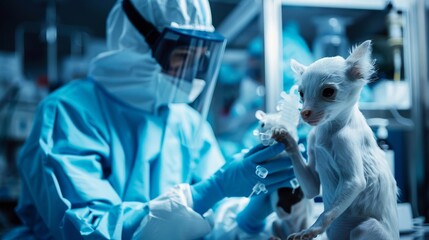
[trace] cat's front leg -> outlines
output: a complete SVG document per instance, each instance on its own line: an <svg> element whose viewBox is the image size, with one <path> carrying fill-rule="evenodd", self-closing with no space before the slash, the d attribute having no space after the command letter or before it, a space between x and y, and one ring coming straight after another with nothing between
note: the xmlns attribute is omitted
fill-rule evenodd
<svg viewBox="0 0 429 240"><path fill-rule="evenodd" d="M292 161L293 166L296 177L301 186L303 191L306 198L313 198L320 193L320 181L319 176L315 169L314 152L312 149L312 139L314 139L312 134L309 134L308 151L308 165L306 161L299 150L297 142L287 130L283 128L278 128L273 130L273 134L272 135L275 140L284 144L285 145L285 149Z"/></svg>

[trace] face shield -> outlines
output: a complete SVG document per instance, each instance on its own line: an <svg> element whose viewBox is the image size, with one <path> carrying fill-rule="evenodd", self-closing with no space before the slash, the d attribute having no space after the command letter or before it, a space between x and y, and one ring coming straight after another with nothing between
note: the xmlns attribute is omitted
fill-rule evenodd
<svg viewBox="0 0 429 240"><path fill-rule="evenodd" d="M128 18L137 30L144 36L146 41L152 50L153 57L157 60L162 69L159 81L158 94L158 101L163 104L176 103L188 103L203 115L203 119L207 116L218 72L225 48L226 42L225 38L217 32L167 27L161 33L149 22L142 17L129 0L124 0L122 3L123 9Z"/></svg>
<svg viewBox="0 0 429 240"><path fill-rule="evenodd" d="M154 56L162 68L163 82L160 86L160 93L162 98L168 103L189 103L199 111L203 109L203 103L208 101L212 98L211 94L214 87L225 46L225 38L216 32L210 32L195 30L171 28L169 27L164 29L158 41L154 50Z"/></svg>

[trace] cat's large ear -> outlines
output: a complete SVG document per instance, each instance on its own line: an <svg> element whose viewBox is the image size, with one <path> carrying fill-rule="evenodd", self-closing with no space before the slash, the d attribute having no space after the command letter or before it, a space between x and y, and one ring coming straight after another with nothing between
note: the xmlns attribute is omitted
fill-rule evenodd
<svg viewBox="0 0 429 240"><path fill-rule="evenodd" d="M367 81L374 72L373 60L371 58L371 53L372 49L371 44L371 40L367 40L358 46L353 49L352 50L349 57L346 60L346 72L350 79L355 80L362 80Z"/></svg>
<svg viewBox="0 0 429 240"><path fill-rule="evenodd" d="M291 59L290 62L291 68L295 74L302 75L306 69L307 67L301 64L294 59Z"/></svg>

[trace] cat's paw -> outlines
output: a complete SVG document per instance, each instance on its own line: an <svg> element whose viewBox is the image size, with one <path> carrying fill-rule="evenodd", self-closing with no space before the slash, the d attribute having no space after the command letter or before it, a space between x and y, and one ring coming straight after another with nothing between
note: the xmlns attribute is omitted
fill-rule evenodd
<svg viewBox="0 0 429 240"><path fill-rule="evenodd" d="M289 235L287 239L290 240L299 240L303 239L306 240L316 238L316 237L324 232L322 229L318 228L313 226L313 227L310 228L297 233L296 233Z"/></svg>
<svg viewBox="0 0 429 240"><path fill-rule="evenodd" d="M279 142L283 143L285 146L285 148L286 152L291 153L295 153L299 152L298 144L297 143L290 133L286 130L288 129L283 128L279 127L281 128L274 128L272 134L272 138Z"/></svg>
<svg viewBox="0 0 429 240"><path fill-rule="evenodd" d="M311 239L315 238L325 232L328 227L335 218L335 216L332 212L328 213L329 212L323 212L312 226L309 228L300 232L292 234L288 236L288 240L303 239Z"/></svg>

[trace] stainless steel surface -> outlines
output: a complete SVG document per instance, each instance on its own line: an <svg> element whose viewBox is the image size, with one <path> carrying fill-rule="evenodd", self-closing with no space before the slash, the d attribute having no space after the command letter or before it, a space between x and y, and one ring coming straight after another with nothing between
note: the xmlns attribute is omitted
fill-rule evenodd
<svg viewBox="0 0 429 240"><path fill-rule="evenodd" d="M282 71L282 29L281 6L281 0L263 0L263 29L264 51L264 68L265 74L266 96L266 113L275 112L276 105L280 98L280 94L283 88Z"/></svg>
<svg viewBox="0 0 429 240"><path fill-rule="evenodd" d="M405 13L406 18L405 39L405 62L407 63L406 70L406 75L411 81L412 110L411 115L415 126L410 133L413 136L408 144L408 158L409 196L413 207L414 214L423 214L422 211L428 203L423 199L426 192L423 188L425 175L425 164L428 154L425 144L428 139L425 129L425 109L427 109L427 93L428 89L427 78L427 61L426 50L427 46L426 33L426 25L424 17L425 12L424 1L410 1L410 6L409 11Z"/></svg>

